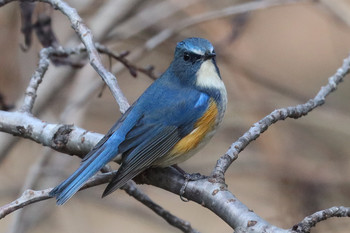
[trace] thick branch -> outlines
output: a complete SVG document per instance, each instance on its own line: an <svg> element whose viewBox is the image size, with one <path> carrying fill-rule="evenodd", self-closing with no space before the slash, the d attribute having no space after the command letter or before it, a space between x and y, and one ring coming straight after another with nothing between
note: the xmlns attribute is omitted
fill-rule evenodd
<svg viewBox="0 0 350 233"><path fill-rule="evenodd" d="M241 202L228 190L226 185L218 183L210 179L202 179L200 180L189 182L186 187L185 192L182 196L199 204L209 209L217 215L233 228L236 233L249 232L267 232L282 233L293 232L290 230L281 229L270 224L260 217ZM162 169L158 168L154 169L150 169L145 172L136 179L137 182L145 183L153 185L169 191L180 196L181 189L185 182L183 174L181 174L175 169L171 167Z"/></svg>
<svg viewBox="0 0 350 233"><path fill-rule="evenodd" d="M101 134L90 132L81 128L72 125L56 124L50 124L25 113L0 111L0 131L8 133L17 136L30 139L45 146L51 147L53 149L60 152L73 155L73 154L82 157L88 153L93 147L103 136Z"/></svg>
<svg viewBox="0 0 350 233"><path fill-rule="evenodd" d="M50 124L42 121L26 113L0 111L0 131L27 138L52 148L58 151L70 154L76 154L81 157L87 153L101 138L102 134L93 133L71 125ZM189 199L204 205L226 221L231 226L237 229L253 225L251 229L259 229L262 227L273 227L252 212L237 199L221 184L212 182L205 180L198 181L189 183L184 196ZM167 169L153 169L147 173L145 182L165 189L179 195L181 187L184 183L183 176L175 172L171 168ZM104 175L95 176L95 181L89 181L85 188L94 185L107 182L109 178L102 182L97 177L104 177ZM34 195L32 199L28 204L38 201L47 199L47 193L45 190L41 199L37 199L37 195ZM203 198L199 195L197 194L203 192ZM217 191L220 195L214 195Z"/></svg>

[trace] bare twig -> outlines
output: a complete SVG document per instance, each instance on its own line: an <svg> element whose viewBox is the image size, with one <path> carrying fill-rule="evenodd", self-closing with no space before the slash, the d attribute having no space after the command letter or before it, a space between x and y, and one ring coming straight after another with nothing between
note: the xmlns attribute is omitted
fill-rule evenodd
<svg viewBox="0 0 350 233"><path fill-rule="evenodd" d="M51 57L66 57L72 54L80 54L86 52L86 48L82 46L77 46L79 47L68 49L63 49L62 47L54 48L50 47L44 48L40 51L40 56L37 69L32 76L29 84L26 90L24 99L20 111L23 112L31 113L33 108L34 103L37 95L37 90L48 68ZM153 79L157 78L153 72L153 67L147 68L141 68L133 64L125 58L126 54L118 54L110 50L106 47L97 43L96 46L100 52L108 55L121 62L125 67L129 69L130 73L135 76L137 71L143 73Z"/></svg>
<svg viewBox="0 0 350 233"><path fill-rule="evenodd" d="M35 191L30 189L26 190L21 196L21 197L8 204L1 207L0 208L0 219L4 218L4 217L13 212L26 206L34 203L52 198L52 197L49 196L49 192L53 189L51 188L47 188L49 189ZM80 190L81 190L101 184L106 183L116 174L113 172L109 173L108 173L101 175L96 175L89 180Z"/></svg>
<svg viewBox="0 0 350 233"><path fill-rule="evenodd" d="M129 53L130 52L126 52L119 54L118 54L110 50L105 46L102 45L98 43L95 45L99 52L107 55L113 58L121 63L128 69L130 74L134 77L138 76L137 75L137 72L140 72L148 76L152 79L154 80L158 78L157 77L154 73L154 67L152 66L150 66L146 68L142 68L137 66L133 64L128 60L127 61L126 57Z"/></svg>
<svg viewBox="0 0 350 233"><path fill-rule="evenodd" d="M57 9L67 16L71 23L72 27L76 32L85 46L89 57L90 63L96 71L103 79L111 91L113 95L120 107L120 110L123 114L129 107L128 101L120 89L116 79L113 74L108 71L103 65L100 57L96 49L92 36L90 29L87 28L82 20L74 8L70 7L66 2L59 0L41 0L44 2L51 4L54 9Z"/></svg>
<svg viewBox="0 0 350 233"><path fill-rule="evenodd" d="M37 1L48 3L55 9L61 11L70 20L72 28L73 28L86 48L89 58L91 65L102 78L110 89L112 94L116 100L120 107L120 111L123 113L127 110L129 106L128 102L126 98L120 89L117 80L112 73L109 72L103 65L100 57L94 44L93 37L90 29L86 27L83 21L75 9L71 7L65 2L61 0L39 0ZM17 0L0 0L0 7L8 3ZM28 0L28 2L34 2L37 0Z"/></svg>
<svg viewBox="0 0 350 233"><path fill-rule="evenodd" d="M344 59L342 67L340 67L334 75L329 78L328 84L322 87L315 97L304 104L299 105L275 110L265 117L259 121L254 124L246 133L230 146L229 150L218 160L216 165L212 173L212 176L222 179L224 178L224 174L233 161L237 159L240 152L251 142L259 137L261 133L262 133L268 129L268 127L280 120L284 120L287 118L292 118L296 119L306 115L315 108L324 104L327 96L336 89L338 85L350 71L350 56Z"/></svg>
<svg viewBox="0 0 350 233"><path fill-rule="evenodd" d="M318 223L333 217L350 217L350 207L338 206L340 207L333 207L323 210L317 212L311 215L306 217L299 223L293 227L293 230L299 233L306 233L310 232L311 228L315 226Z"/></svg>
<svg viewBox="0 0 350 233"><path fill-rule="evenodd" d="M198 232L198 231L192 228L189 222L183 220L170 213L170 212L164 209L159 205L154 202L145 194L138 189L134 182L129 182L125 185L124 185L122 189L123 189L130 195L148 207L152 210L157 214L165 219L168 223L184 232L190 233L194 233Z"/></svg>
<svg viewBox="0 0 350 233"><path fill-rule="evenodd" d="M40 57L38 64L38 66L36 70L32 76L29 84L25 92L25 94L22 106L21 105L20 111L23 112L32 113L32 111L37 94L36 94L40 83L41 83L49 65L49 57L51 54L53 50L53 48L49 47L51 48L45 48L41 50L39 55Z"/></svg>

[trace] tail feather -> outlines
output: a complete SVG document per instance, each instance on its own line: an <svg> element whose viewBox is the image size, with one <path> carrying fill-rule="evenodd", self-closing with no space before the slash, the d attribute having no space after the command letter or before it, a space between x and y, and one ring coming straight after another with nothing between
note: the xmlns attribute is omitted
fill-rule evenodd
<svg viewBox="0 0 350 233"><path fill-rule="evenodd" d="M97 150L85 161L81 165L72 175L59 185L54 188L49 194L52 197L56 197L57 205L62 205L68 201L84 184L87 180L95 174L106 164L113 159L118 152L117 149L108 148L104 145Z"/></svg>

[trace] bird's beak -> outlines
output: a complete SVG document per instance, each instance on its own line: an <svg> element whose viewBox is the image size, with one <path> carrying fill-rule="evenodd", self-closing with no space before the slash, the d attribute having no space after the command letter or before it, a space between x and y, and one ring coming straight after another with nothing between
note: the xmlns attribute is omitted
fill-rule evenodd
<svg viewBox="0 0 350 233"><path fill-rule="evenodd" d="M209 53L205 53L204 58L204 60L206 60L214 58L216 55L216 53L215 52L211 52Z"/></svg>

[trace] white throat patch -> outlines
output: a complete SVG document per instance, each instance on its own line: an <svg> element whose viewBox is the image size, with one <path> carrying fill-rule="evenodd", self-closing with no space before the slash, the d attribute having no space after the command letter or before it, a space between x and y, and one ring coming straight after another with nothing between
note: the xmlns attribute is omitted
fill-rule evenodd
<svg viewBox="0 0 350 233"><path fill-rule="evenodd" d="M201 65L200 69L197 71L196 76L197 74L196 85L198 86L208 88L215 88L221 90L219 91L225 90L225 87L223 82L219 76L213 63L210 58L209 60L204 61Z"/></svg>

